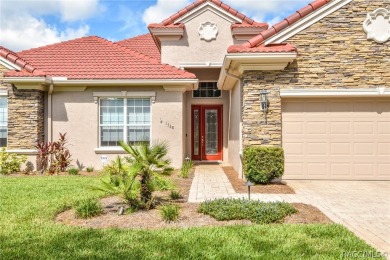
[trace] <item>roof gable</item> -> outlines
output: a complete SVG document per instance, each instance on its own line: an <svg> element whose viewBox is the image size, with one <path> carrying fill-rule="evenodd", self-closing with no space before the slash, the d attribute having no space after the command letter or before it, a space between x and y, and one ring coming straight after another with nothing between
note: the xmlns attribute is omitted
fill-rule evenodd
<svg viewBox="0 0 390 260"><path fill-rule="evenodd" d="M96 36L90 36L73 40L41 47L19 52L18 55L22 58L29 61L34 66L45 71L46 76L55 77L64 77L68 79L94 79L98 80L107 79L194 79L195 75L186 71L165 64L161 64L159 60L130 49ZM28 76L22 73L16 71L6 72L6 76L13 77Z"/></svg>
<svg viewBox="0 0 390 260"><path fill-rule="evenodd" d="M272 43L281 43L285 40L311 25L330 13L337 10L343 6L347 3L351 2L353 0L315 0L315 1L297 11L293 14L254 37L243 44L237 45L233 45L228 48L228 53L243 52L255 52L256 49L262 49L258 47L269 45ZM280 35L285 35L286 31L288 36L279 38L279 40L274 40ZM292 27L299 27L293 32L287 30ZM310 21L306 24L301 24L306 20Z"/></svg>
<svg viewBox="0 0 390 260"><path fill-rule="evenodd" d="M177 26L177 25L182 24L192 19L197 16L206 11L211 11L217 14L232 23L243 24L247 26L251 26L252 25L256 27L268 28L268 23L258 23L252 19L241 13L229 6L218 0L197 0L161 22L156 24L151 24L147 27L152 28L157 28Z"/></svg>
<svg viewBox="0 0 390 260"><path fill-rule="evenodd" d="M31 76L36 75L42 75L43 73L44 72L38 70L33 66L27 62L17 54L14 52L2 46L0 46L0 64L1 64L5 67L11 70L24 71L22 72L28 75L31 74Z"/></svg>
<svg viewBox="0 0 390 260"><path fill-rule="evenodd" d="M202 4L189 11L178 18L172 24L185 23L200 15L205 12L209 11L223 18L231 23L241 23L244 21L243 20L234 15L210 1L207 1Z"/></svg>
<svg viewBox="0 0 390 260"><path fill-rule="evenodd" d="M193 3L187 6L173 15L161 22L161 24L166 25L178 23L182 18L191 14L202 8L206 5L211 6L218 7L220 8L220 12L226 12L230 15L232 16L240 23L244 21L249 24L253 24L254 20L241 13L220 1L216 0L198 0Z"/></svg>

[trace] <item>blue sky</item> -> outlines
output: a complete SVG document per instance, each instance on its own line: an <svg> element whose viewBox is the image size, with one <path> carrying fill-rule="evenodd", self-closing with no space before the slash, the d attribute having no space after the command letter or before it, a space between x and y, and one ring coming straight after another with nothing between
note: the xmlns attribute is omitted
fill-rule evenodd
<svg viewBox="0 0 390 260"><path fill-rule="evenodd" d="M147 24L161 21L193 1L187 0L0 0L0 44L12 50L17 51L90 35L96 35L113 41L117 41L147 32ZM226 0L222 1L259 22L275 23L312 1L306 0Z"/></svg>

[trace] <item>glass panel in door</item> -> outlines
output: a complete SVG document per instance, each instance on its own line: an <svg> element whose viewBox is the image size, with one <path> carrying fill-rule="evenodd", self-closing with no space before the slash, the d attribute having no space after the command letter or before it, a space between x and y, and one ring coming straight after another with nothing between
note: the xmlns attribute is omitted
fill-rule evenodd
<svg viewBox="0 0 390 260"><path fill-rule="evenodd" d="M206 109L205 112L205 135L206 151L206 155L214 155L218 154L218 110L216 109Z"/></svg>
<svg viewBox="0 0 390 260"><path fill-rule="evenodd" d="M193 120L194 136L193 153L194 156L198 156L200 155L200 151L199 134L199 127L200 129L199 122L199 109L194 109L193 112Z"/></svg>

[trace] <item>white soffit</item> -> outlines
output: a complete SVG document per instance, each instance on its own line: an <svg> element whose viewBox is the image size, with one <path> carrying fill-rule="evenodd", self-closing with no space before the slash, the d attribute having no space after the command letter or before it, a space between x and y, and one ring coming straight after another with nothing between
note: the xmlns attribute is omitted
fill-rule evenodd
<svg viewBox="0 0 390 260"><path fill-rule="evenodd" d="M181 62L183 63L179 63L179 68L215 68L221 68L223 64L222 62Z"/></svg>
<svg viewBox="0 0 390 260"><path fill-rule="evenodd" d="M283 98L291 98L295 97L300 98L309 97L307 98L314 97L390 97L390 89L388 88L378 87L380 88L356 89L280 89L280 96Z"/></svg>
<svg viewBox="0 0 390 260"><path fill-rule="evenodd" d="M334 0L310 14L306 16L297 22L278 33L268 39L264 42L266 46L267 45L273 43L281 43L287 40L293 36L317 22L330 14L338 10L353 0Z"/></svg>
<svg viewBox="0 0 390 260"><path fill-rule="evenodd" d="M2 57L0 57L0 65L2 65L6 68L10 70L21 70L21 68L15 64Z"/></svg>
<svg viewBox="0 0 390 260"><path fill-rule="evenodd" d="M175 25L177 23L185 23L193 19L198 16L207 11L210 11L230 22L233 23L242 23L242 20L226 11L214 4L210 2L206 2L206 3L200 5L192 10L188 13L180 17L176 20L174 21Z"/></svg>

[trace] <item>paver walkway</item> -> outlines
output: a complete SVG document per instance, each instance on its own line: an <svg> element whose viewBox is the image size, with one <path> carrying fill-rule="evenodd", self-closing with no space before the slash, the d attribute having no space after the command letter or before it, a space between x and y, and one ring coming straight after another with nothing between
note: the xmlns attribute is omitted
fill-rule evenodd
<svg viewBox="0 0 390 260"><path fill-rule="evenodd" d="M283 201L292 203L296 202L314 205L336 223L340 223L380 251L385 252L390 256L390 181L379 182L361 181L288 181L288 184L295 190L296 194L251 194L251 199L266 201ZM239 194L235 192L227 177L222 170L220 165L214 164L196 165L195 172L195 176L191 188L189 198L189 202L201 202L209 199L222 198L238 198L247 197L247 194Z"/></svg>

